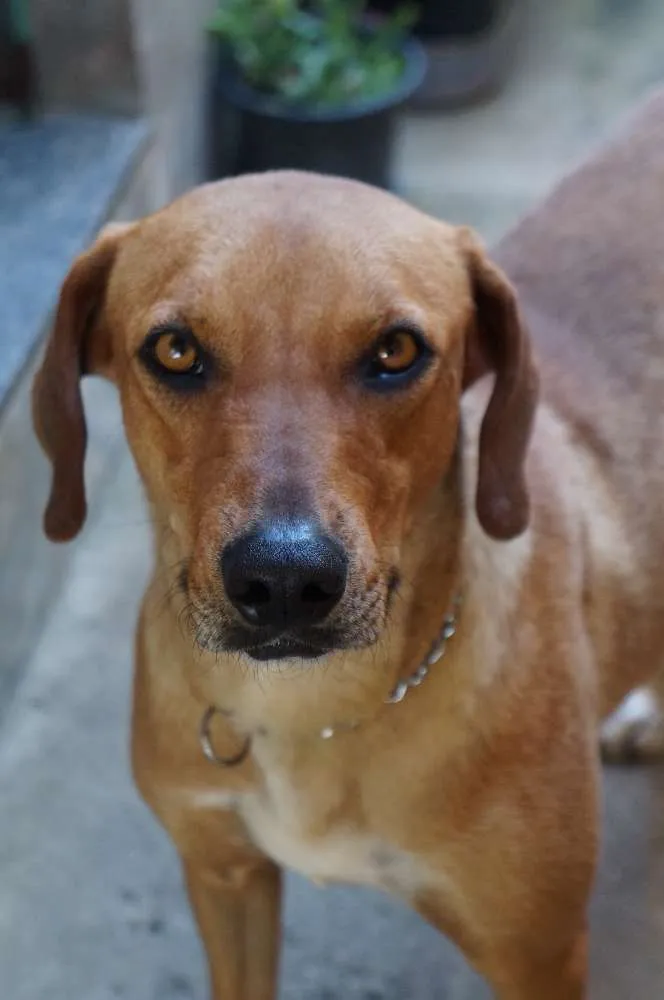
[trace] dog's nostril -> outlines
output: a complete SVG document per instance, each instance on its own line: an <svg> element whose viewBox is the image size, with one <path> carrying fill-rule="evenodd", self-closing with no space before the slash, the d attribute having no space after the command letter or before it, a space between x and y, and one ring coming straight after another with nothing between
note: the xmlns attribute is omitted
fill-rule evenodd
<svg viewBox="0 0 664 1000"><path fill-rule="evenodd" d="M300 595L301 600L306 603L319 603L329 601L339 590L339 588L322 589L323 587L314 583L308 583L303 588Z"/></svg>
<svg viewBox="0 0 664 1000"><path fill-rule="evenodd" d="M234 596L237 601L248 606L257 606L267 604L271 598L270 588L264 583L260 581L250 581L242 593L239 593Z"/></svg>

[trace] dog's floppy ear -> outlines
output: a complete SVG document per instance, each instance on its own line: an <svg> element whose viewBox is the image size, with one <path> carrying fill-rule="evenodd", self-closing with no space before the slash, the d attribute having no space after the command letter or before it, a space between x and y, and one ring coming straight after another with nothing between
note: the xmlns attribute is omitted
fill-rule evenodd
<svg viewBox="0 0 664 1000"><path fill-rule="evenodd" d="M521 319L514 291L501 271L490 262L478 240L470 230L461 229L460 238L467 262L475 308L473 320L467 335L463 386L467 387L489 371L495 374L494 387L481 424L479 440L479 455L476 506L479 522L488 535L501 540L513 538L525 530L529 519L529 500L525 475L525 460L537 405L539 380L531 353L530 341Z"/></svg>
<svg viewBox="0 0 664 1000"><path fill-rule="evenodd" d="M86 516L86 504L84 478L84 459L87 435L79 380L83 374L108 370L111 349L109 332L104 328L101 314L107 281L120 243L130 225L112 223L104 229L92 247L75 261L62 286L53 329L48 341L43 362L33 384L32 407L34 427L40 442L52 465L52 486L44 517L44 531L51 541L68 541L80 531Z"/></svg>

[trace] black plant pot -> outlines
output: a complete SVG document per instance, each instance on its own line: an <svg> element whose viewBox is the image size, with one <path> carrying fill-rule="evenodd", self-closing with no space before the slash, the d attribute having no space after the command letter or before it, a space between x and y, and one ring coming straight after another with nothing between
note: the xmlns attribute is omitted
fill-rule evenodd
<svg viewBox="0 0 664 1000"><path fill-rule="evenodd" d="M425 44L429 60L428 71L424 83L411 103L413 107L438 109L458 107L492 96L498 91L510 73L521 40L526 12L525 0L420 0L418 19L412 31ZM402 0L371 0L371 8L382 15L392 13Z"/></svg>
<svg viewBox="0 0 664 1000"><path fill-rule="evenodd" d="M391 187L391 165L397 110L421 85L426 69L426 57L423 46L412 38L404 44L405 69L397 86L382 98L333 109L308 108L303 106L291 106L254 90L246 84L220 44L215 45L212 56L212 78L210 118L210 174L213 178L274 169L299 169L343 176L385 188Z"/></svg>
<svg viewBox="0 0 664 1000"><path fill-rule="evenodd" d="M418 18L413 30L420 38L472 38L489 30L500 15L504 0L422 0L417 4ZM403 0L372 0L370 7L381 14L391 14L402 4Z"/></svg>

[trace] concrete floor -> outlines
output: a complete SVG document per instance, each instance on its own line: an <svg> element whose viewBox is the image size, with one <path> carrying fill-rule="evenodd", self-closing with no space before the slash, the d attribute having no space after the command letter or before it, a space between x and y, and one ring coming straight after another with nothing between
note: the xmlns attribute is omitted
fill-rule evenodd
<svg viewBox="0 0 664 1000"><path fill-rule="evenodd" d="M110 388L92 383L85 392L96 415L90 449L113 452L112 469L75 553L71 569L44 622L22 682L0 728L0 1000L201 1000L206 995L203 961L184 898L176 858L166 838L137 799L128 774L127 735L132 629L150 558L147 526L134 469L120 441L119 419ZM451 116L410 118L404 125L400 174L403 191L431 211L475 225L492 240L615 122L616 117L664 72L664 7L656 0L566 1L539 5L532 16L528 38L508 89L493 103ZM487 1000L487 991L452 948L411 914L385 898L355 888L319 890L293 877L288 886L282 1000L434 1000ZM656 1000L664 995L664 770L609 771L606 781L607 821L603 864L593 905L592 1000Z"/></svg>

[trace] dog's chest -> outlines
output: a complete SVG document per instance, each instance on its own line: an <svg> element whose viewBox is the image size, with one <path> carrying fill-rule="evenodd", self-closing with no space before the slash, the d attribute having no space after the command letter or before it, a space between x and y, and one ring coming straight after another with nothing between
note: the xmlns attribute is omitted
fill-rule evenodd
<svg viewBox="0 0 664 1000"><path fill-rule="evenodd" d="M251 841L279 865L297 872L319 883L340 882L371 885L382 888L409 899L429 880L423 865L412 855L390 844L388 839L371 830L362 829L343 809L334 810L334 821L325 819L331 801L338 802L339 790L325 785L324 779L313 790L297 780L285 769L271 763L264 771L264 786L256 790L230 796L222 791L198 793L196 804L208 808L231 809L240 815Z"/></svg>

